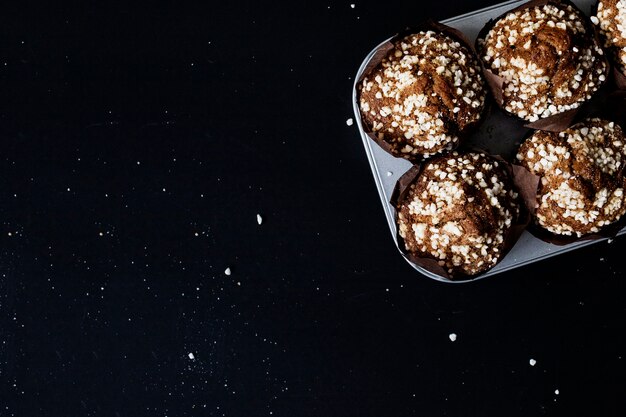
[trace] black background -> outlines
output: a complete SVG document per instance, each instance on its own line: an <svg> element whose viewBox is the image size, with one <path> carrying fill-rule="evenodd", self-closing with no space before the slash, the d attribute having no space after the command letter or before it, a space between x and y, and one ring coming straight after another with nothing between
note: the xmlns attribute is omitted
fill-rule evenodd
<svg viewBox="0 0 626 417"><path fill-rule="evenodd" d="M416 273L394 249L356 126L348 127L352 78L366 54L384 38L427 17L443 19L495 3L491 1L388 2L322 3L170 2L152 6L85 1L71 7L20 3L20 10L7 7L0 14L0 270L0 416L531 416L538 415L597 416L625 415L626 404L623 239L602 243L475 283L456 285L438 283ZM265 219L260 227L256 222L257 212Z"/></svg>

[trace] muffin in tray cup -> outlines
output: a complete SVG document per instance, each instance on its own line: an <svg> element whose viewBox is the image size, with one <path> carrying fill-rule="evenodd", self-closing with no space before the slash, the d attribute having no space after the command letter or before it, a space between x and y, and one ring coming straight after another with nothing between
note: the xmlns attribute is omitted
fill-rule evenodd
<svg viewBox="0 0 626 417"><path fill-rule="evenodd" d="M396 216L400 248L409 260L441 276L452 279L460 277L473 276L492 268L514 244L527 223L528 215L523 200L516 187L510 165L503 161L479 152L455 153L437 157L415 167L399 180L395 195Z"/></svg>
<svg viewBox="0 0 626 417"><path fill-rule="evenodd" d="M504 111L527 122L529 127L554 131L559 131L567 128L582 105L592 99L609 78L610 66L598 39L595 29L590 20L570 2L554 0L532 1L512 10L489 22L478 35L476 49L482 61L488 81L496 101Z"/></svg>
<svg viewBox="0 0 626 417"><path fill-rule="evenodd" d="M540 178L533 215L534 225L543 231L544 240L565 243L584 236L600 235L609 228L617 230L621 229L626 208L626 179L624 175L626 160L626 139L621 127L615 122L598 118L589 118L559 133L554 132L536 131L521 144L517 155L518 163Z"/></svg>
<svg viewBox="0 0 626 417"><path fill-rule="evenodd" d="M367 134L390 154L416 162L456 148L484 117L486 105L487 90L480 64L471 47L460 32L439 23L429 22L421 27L396 36L382 46L372 59L358 84L358 101L363 126Z"/></svg>

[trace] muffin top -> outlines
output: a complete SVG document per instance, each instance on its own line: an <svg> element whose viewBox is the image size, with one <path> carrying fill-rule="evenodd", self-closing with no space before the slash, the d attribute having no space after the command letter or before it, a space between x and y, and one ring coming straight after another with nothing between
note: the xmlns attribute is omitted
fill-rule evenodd
<svg viewBox="0 0 626 417"><path fill-rule="evenodd" d="M545 4L513 11L503 16L485 33L481 33L477 42L479 54L486 68L503 79L503 109L519 118L532 122L579 107L585 101L606 81L609 68L606 58L594 35L593 28L580 11L570 4L552 1Z"/></svg>
<svg viewBox="0 0 626 417"><path fill-rule="evenodd" d="M393 41L393 47L377 66L361 81L359 89L359 102L362 116L366 129L372 132L378 139L387 143L391 154L409 159L418 159L455 148L463 134L480 119L485 106L486 90L479 62L468 47L447 35L433 31L422 31Z"/></svg>
<svg viewBox="0 0 626 417"><path fill-rule="evenodd" d="M418 256L433 258L451 275L473 275L493 267L501 257L504 248L507 232L520 216L520 200L513 188L512 180L503 164L482 153L453 154L437 157L426 163L398 205L397 216L399 234L403 239L407 251Z"/></svg>
<svg viewBox="0 0 626 417"><path fill-rule="evenodd" d="M537 198L536 221L538 225L555 234L579 237L586 234L598 232L601 228L618 220L626 212L624 166L626 159L626 140L621 128L613 122L596 118L586 120L560 133L538 131L521 145L516 158L533 173L541 177Z"/></svg>
<svg viewBox="0 0 626 417"><path fill-rule="evenodd" d="M622 74L626 75L626 0L600 0L598 3L596 16L591 17L592 22L599 27L602 39L607 50L611 51L615 63Z"/></svg>

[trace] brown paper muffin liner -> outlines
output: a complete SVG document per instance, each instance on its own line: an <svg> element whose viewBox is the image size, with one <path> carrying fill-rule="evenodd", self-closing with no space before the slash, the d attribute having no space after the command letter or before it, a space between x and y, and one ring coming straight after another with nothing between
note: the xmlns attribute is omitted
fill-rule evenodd
<svg viewBox="0 0 626 417"><path fill-rule="evenodd" d="M622 91L626 91L626 77L618 68L614 66L613 69L613 76L616 89Z"/></svg>
<svg viewBox="0 0 626 417"><path fill-rule="evenodd" d="M362 80L369 75L374 68L378 66L387 55L394 47L393 42L406 36L420 32L429 30L446 35L457 41L468 48L474 55L478 63L482 65L479 58L476 54L473 44L467 39L463 33L456 29L430 19L418 25L399 32L387 41L380 45L378 49L367 64L362 74L357 81L357 85L361 85ZM466 138L470 136L484 120L488 113L490 102L487 94L487 99L479 120L466 128L461 136L459 134L459 140L455 147L449 151L457 149L463 142ZM383 150L395 157L401 158L403 157L393 153L390 145L383 140L378 138L376 134L370 130L358 106L364 133L373 141L379 145ZM443 151L426 157L419 155L413 155L403 159L407 159L414 163L418 163L433 157L442 155L447 151ZM357 99L358 103L360 100L360 87Z"/></svg>
<svg viewBox="0 0 626 417"><path fill-rule="evenodd" d="M560 246L564 246L572 243L588 241L592 241L609 238L615 238L617 235L626 224L626 219L623 215L619 221L605 227L597 233L586 235L579 237L574 236L558 235L552 233L542 228L532 221L528 227L528 231L537 238L545 242Z"/></svg>
<svg viewBox="0 0 626 417"><path fill-rule="evenodd" d="M397 232L395 238L398 249L409 262L450 281L475 279L478 275L450 274L432 257L421 256L408 252L404 246L404 241L399 234L397 224L397 217L398 207L405 199L412 183L418 178L422 171L424 164L413 165L404 175L397 180L389 203L393 206ZM520 214L516 222L512 224L505 237L505 241L498 264L502 260L515 244L530 222L529 207L525 204L535 197L539 178L525 169L521 169L507 162L498 156L491 156L500 163L504 164L523 202L520 206Z"/></svg>
<svg viewBox="0 0 626 417"><path fill-rule="evenodd" d="M584 102L576 108L555 115L540 119L534 122L527 122L524 126L532 129L559 132L566 129L574 123L580 113L585 111L585 106L595 98L601 91L605 89L608 83L604 82L603 86L601 87L593 94L591 99ZM497 22L508 14L529 8L551 4L565 4L570 5L582 13L582 11L574 4L567 0L532 0L508 11L494 19L489 20L479 33L476 40L476 46L475 50L478 50L478 40L485 38L487 34ZM503 112L519 120L526 121L516 115L505 110L503 106L503 89L504 79L485 67L481 57L479 56L483 72L495 101ZM590 29L599 45L602 45L594 26L589 22L587 22L588 29ZM608 58L606 62L610 65Z"/></svg>

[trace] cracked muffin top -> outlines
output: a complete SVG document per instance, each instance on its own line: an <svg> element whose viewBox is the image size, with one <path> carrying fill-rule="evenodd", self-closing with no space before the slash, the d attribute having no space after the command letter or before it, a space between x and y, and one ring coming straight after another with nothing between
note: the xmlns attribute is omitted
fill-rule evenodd
<svg viewBox="0 0 626 417"><path fill-rule="evenodd" d="M408 252L417 256L435 259L452 276L477 274L493 267L502 256L511 226L519 221L521 200L514 188L512 179L504 164L482 153L471 153L461 154L454 152L450 155L436 157L425 163L422 170L410 185L402 200L398 202L397 213L398 231Z"/></svg>
<svg viewBox="0 0 626 417"><path fill-rule="evenodd" d="M395 156L416 160L425 158L457 147L464 134L481 119L485 107L486 93L485 84L478 59L474 55L471 49L449 35L428 30L408 35L392 41L393 47L376 67L368 73L359 85L359 104L365 128L387 145L388 151Z"/></svg>
<svg viewBox="0 0 626 417"><path fill-rule="evenodd" d="M543 4L512 11L499 18L486 33L481 33L477 42L478 53L486 69L502 78L502 108L509 113L527 121L532 122L577 108L591 97L607 80L609 68L607 60L594 35L594 29L582 12L569 3L554 1L549 1Z"/></svg>
<svg viewBox="0 0 626 417"><path fill-rule="evenodd" d="M586 120L560 133L538 131L526 140L520 147L516 158L532 173L541 177L538 190L535 223L554 234L579 237L587 234L599 232L601 228L619 220L626 210L624 166L626 162L626 139L620 127L613 122L596 118Z"/></svg>

